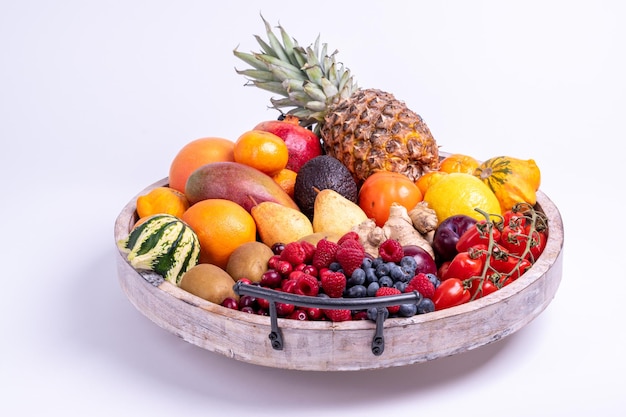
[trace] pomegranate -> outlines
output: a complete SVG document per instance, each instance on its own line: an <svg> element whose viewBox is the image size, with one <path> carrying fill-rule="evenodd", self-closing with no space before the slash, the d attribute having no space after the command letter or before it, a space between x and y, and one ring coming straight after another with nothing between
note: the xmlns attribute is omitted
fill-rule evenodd
<svg viewBox="0 0 626 417"><path fill-rule="evenodd" d="M287 115L284 120L277 120L261 122L253 129L270 132L282 138L287 145L289 158L286 168L298 172L301 166L309 160L322 154L322 149L320 140L314 132L299 125L299 119L295 116Z"/></svg>

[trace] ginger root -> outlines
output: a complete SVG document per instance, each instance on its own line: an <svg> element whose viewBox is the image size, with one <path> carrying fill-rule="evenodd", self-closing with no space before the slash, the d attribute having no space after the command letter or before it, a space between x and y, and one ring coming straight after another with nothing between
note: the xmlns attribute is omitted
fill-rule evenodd
<svg viewBox="0 0 626 417"><path fill-rule="evenodd" d="M378 257L379 255L378 249L381 243L385 241L387 238L382 228L378 227L373 219L369 219L352 228L359 236L359 241L363 246L366 253L374 257Z"/></svg>
<svg viewBox="0 0 626 417"><path fill-rule="evenodd" d="M438 218L435 211L429 207L427 202L423 201L417 204L413 209L408 212L410 218L415 229L416 229L423 235L429 234L430 232L434 232L438 224Z"/></svg>
<svg viewBox="0 0 626 417"><path fill-rule="evenodd" d="M352 228L359 236L359 241L363 246L366 253L374 257L380 256L378 250L381 243L388 239L394 239L400 242L401 246L414 245L420 247L430 254L434 258L434 252L431 246L434 229L428 231L423 235L415 228L406 208L399 204L393 203L390 208L390 213L387 221L382 227L378 227L373 219L369 219ZM429 211L423 211L428 215ZM435 217L435 228L436 226L436 215ZM433 222L429 217L428 221Z"/></svg>
<svg viewBox="0 0 626 417"><path fill-rule="evenodd" d="M411 218L408 213L407 209L403 206L399 204L393 203L390 208L389 218L382 228L386 237L389 239L394 239L399 241L402 246L413 245L420 247L429 253L434 258L434 252L430 244L414 226Z"/></svg>

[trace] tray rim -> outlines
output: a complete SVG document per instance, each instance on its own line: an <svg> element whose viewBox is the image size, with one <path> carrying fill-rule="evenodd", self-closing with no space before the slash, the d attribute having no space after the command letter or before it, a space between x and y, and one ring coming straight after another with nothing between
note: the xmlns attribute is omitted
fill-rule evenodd
<svg viewBox="0 0 626 417"><path fill-rule="evenodd" d="M502 328L480 328L475 332L470 332L471 339L437 347L433 351L399 352L397 358L385 358L385 352L378 358L369 351L369 357L356 359L349 353L352 349L357 356L362 354L362 347L353 346L341 355L336 355L329 352L332 357L301 360L297 358L307 350L291 351L289 334L293 332L297 333L299 344L311 342L313 336L325 336L325 332L333 332L332 343L343 343L340 336L363 338L363 333L373 337L376 324L367 320L336 323L324 321L301 321L278 318L278 324L285 337L285 349L289 352L262 349L262 354L257 355L242 350L249 342L269 344L270 318L239 312L214 304L188 293L168 282L163 282L157 287L148 282L141 274L133 269L118 248L117 262L119 283L128 298L135 307L157 325L200 347L239 360L259 365L290 369L313 370L355 370L385 368L423 362L474 349L493 342L516 332L542 313L555 296L562 277L562 253L564 238L563 222L557 207L542 191L537 192L537 203L549 219L549 237L544 252L533 266L515 282L488 296L460 306L413 317L387 319L384 323L384 331L388 340L397 340L396 332L424 327L445 329L448 324L454 323L453 328L463 326L461 318L485 314L489 311L497 311L499 305L528 304L524 297L538 300L523 316L513 314L510 320L505 320ZM116 219L114 234L116 242L126 235L136 220L135 207L136 198L156 187L168 185L168 178L163 178L140 191L126 205ZM244 344L230 343L217 340L209 326L227 327L238 337L246 339ZM240 332L258 329L259 334L249 340ZM194 322L186 322L179 317L167 316L164 311L186 317ZM387 336L394 331L393 339Z"/></svg>

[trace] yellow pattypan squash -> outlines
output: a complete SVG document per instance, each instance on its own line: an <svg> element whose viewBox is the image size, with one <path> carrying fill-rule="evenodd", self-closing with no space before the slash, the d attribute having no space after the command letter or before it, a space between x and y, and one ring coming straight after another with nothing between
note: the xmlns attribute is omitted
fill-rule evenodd
<svg viewBox="0 0 626 417"><path fill-rule="evenodd" d="M480 179L491 188L500 203L503 212L512 208L516 203L525 202L534 205L536 202L536 191L539 189L541 177L539 168L533 159L524 160L506 156L499 156L490 159L484 162L474 171L474 175Z"/></svg>

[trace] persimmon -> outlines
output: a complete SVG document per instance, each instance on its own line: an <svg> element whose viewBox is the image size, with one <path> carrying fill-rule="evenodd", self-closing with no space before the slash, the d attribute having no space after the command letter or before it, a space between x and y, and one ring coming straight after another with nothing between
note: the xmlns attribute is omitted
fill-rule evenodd
<svg viewBox="0 0 626 417"><path fill-rule="evenodd" d="M423 198L421 191L415 183L407 176L400 173L384 171L380 171L373 174L366 179L362 185L359 194L359 205L369 218L374 219L377 225L382 227L389 217L389 209L394 202L403 206L408 210L413 209Z"/></svg>

